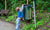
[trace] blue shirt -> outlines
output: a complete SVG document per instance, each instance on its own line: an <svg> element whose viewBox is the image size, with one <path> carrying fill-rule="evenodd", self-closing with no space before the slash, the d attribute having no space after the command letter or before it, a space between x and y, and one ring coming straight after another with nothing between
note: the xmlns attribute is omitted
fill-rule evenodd
<svg viewBox="0 0 50 30"><path fill-rule="evenodd" d="M23 12L21 12L20 10L16 13L18 13L18 17L23 18Z"/></svg>
<svg viewBox="0 0 50 30"><path fill-rule="evenodd" d="M18 18L23 18L23 7L25 6L22 6L20 10L16 13L18 13Z"/></svg>

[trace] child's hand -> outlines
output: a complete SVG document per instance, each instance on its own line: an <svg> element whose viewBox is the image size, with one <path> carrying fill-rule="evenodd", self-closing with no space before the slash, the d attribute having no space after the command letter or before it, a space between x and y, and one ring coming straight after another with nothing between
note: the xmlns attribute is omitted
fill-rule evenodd
<svg viewBox="0 0 50 30"><path fill-rule="evenodd" d="M24 6L24 4L21 5Z"/></svg>

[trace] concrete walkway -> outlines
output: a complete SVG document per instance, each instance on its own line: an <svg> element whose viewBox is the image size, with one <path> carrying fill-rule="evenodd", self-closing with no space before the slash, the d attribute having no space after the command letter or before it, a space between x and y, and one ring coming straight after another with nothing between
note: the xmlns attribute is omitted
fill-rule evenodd
<svg viewBox="0 0 50 30"><path fill-rule="evenodd" d="M15 30L15 25L10 23L6 22L0 20L0 30Z"/></svg>

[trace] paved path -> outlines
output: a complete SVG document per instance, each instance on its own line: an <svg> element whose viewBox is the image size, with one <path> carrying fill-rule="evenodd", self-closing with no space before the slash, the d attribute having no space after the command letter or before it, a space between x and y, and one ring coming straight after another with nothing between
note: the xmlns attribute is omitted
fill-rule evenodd
<svg viewBox="0 0 50 30"><path fill-rule="evenodd" d="M0 30L15 30L15 25L10 23L6 22L0 20Z"/></svg>

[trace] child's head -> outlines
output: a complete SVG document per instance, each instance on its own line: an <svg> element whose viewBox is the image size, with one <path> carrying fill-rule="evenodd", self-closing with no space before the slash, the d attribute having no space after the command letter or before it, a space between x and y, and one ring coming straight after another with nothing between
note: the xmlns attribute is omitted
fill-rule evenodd
<svg viewBox="0 0 50 30"><path fill-rule="evenodd" d="M19 11L21 9L18 7L14 10Z"/></svg>

